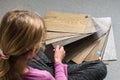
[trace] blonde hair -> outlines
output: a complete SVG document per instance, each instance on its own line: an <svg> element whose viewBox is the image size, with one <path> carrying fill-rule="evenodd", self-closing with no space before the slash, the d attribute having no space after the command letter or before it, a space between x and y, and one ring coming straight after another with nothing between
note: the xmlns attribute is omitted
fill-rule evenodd
<svg viewBox="0 0 120 80"><path fill-rule="evenodd" d="M6 60L0 59L0 80L21 80L19 72L17 72L15 71L13 66L16 66L15 63L18 58L19 60L19 56L26 54L35 47L36 47L36 45L41 43L41 42L45 40L46 33L46 29L43 21L41 17L37 14L29 11L23 10L14 10L6 13L2 19L1 23L0 24L0 48L5 55L9 56L9 59Z"/></svg>

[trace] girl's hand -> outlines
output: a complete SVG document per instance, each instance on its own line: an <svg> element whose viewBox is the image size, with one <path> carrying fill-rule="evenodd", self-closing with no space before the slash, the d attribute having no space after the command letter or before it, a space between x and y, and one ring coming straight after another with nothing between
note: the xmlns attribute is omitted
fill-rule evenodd
<svg viewBox="0 0 120 80"><path fill-rule="evenodd" d="M54 58L55 62L62 62L63 59L65 55L65 52L64 47L60 47L58 44L54 50L55 51L54 54Z"/></svg>

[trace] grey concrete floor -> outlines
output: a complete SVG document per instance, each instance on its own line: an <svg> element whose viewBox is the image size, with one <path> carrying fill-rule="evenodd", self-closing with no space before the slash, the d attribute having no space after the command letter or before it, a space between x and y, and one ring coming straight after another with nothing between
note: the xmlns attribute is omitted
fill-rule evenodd
<svg viewBox="0 0 120 80"><path fill-rule="evenodd" d="M115 39L115 42L117 53L118 60L110 63L107 67L108 67L108 74L105 80L120 80L119 78L120 72L120 56L119 52L120 46L120 34L119 36L120 28L120 11L119 7L120 3L120 0L0 0L0 18L2 17L5 12L10 10L13 9L17 8L31 10L31 11L35 11L41 14L41 16L44 16L47 11L51 10L67 12L74 13L82 13L89 14L95 17L110 17L112 18L112 22Z"/></svg>

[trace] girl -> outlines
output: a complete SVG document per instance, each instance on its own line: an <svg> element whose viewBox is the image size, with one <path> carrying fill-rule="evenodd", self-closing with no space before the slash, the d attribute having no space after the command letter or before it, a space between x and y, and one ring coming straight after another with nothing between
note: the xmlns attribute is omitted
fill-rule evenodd
<svg viewBox="0 0 120 80"><path fill-rule="evenodd" d="M3 18L0 25L0 48L2 51L0 54L0 80L67 80L67 66L62 63L62 59L64 58L65 52L63 47L57 46L54 51L54 56L55 64L54 62L55 73L55 77L54 77L48 72L44 70L41 70L35 69L29 66L27 66L28 61L32 59L36 54L41 47L42 47L42 43L45 41L46 33L46 29L44 23L42 19L38 14L24 10L15 10L6 13Z"/></svg>

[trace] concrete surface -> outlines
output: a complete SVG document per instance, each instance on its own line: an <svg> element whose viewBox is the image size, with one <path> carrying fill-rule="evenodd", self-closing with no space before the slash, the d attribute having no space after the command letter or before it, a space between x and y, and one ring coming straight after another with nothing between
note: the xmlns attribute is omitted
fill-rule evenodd
<svg viewBox="0 0 120 80"><path fill-rule="evenodd" d="M50 10L60 11L74 13L84 13L89 14L95 17L107 17L107 16L112 18L114 35L115 37L115 42L117 53L118 60L114 62L111 62L108 66L108 74L105 80L120 80L119 78L120 72L120 56L119 52L120 46L120 34L119 36L120 28L120 11L119 7L120 3L120 0L0 0L0 18L2 17L5 12L10 10L13 9L17 8L31 10L31 11L35 11L41 14L41 16L44 16L47 11Z"/></svg>

